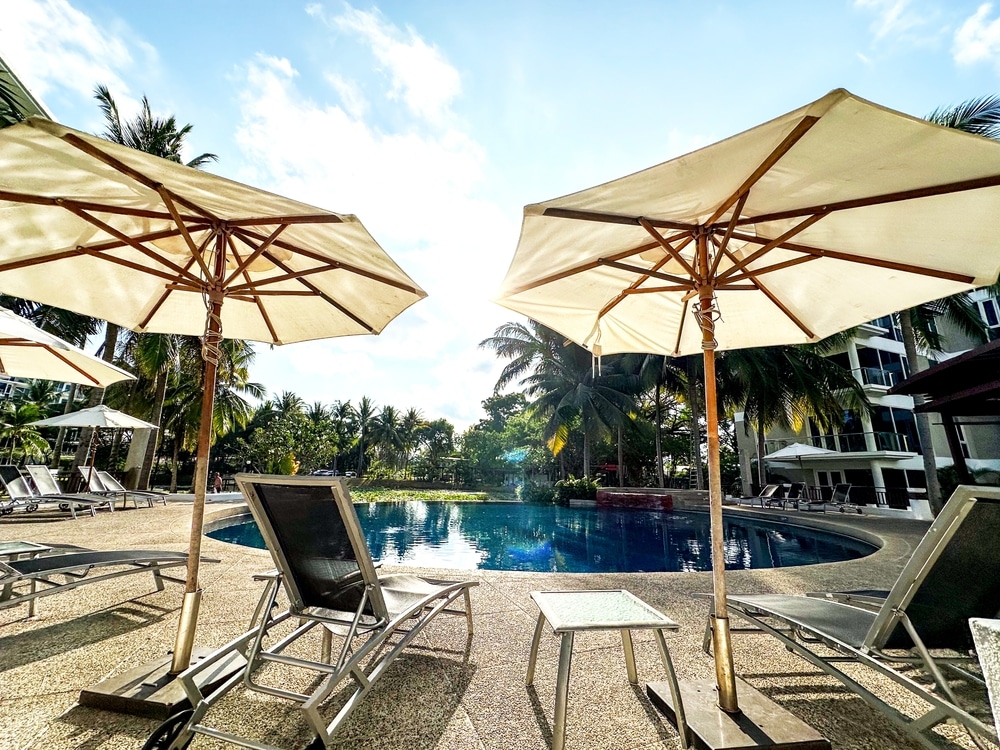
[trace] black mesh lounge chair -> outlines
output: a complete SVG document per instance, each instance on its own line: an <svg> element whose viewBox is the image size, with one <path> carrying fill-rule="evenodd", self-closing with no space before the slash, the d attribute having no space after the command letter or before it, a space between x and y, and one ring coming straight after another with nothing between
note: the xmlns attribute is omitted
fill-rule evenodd
<svg viewBox="0 0 1000 750"><path fill-rule="evenodd" d="M765 486L757 496L745 497L740 499L738 504L742 505L745 500L750 505L756 503L760 503L761 507L765 507L765 502L769 501L775 498L783 497L785 491L783 485L777 484L770 484Z"/></svg>
<svg viewBox="0 0 1000 750"><path fill-rule="evenodd" d="M779 507L783 509L789 506L796 507L805 487L805 482L792 483L787 492L777 492L771 497L764 499L763 504L764 508Z"/></svg>
<svg viewBox="0 0 1000 750"><path fill-rule="evenodd" d="M135 573L148 572L153 575L157 590L164 590L163 580L184 584L186 579L167 576L161 572L165 569L186 565L187 553L156 550L99 551L74 549L66 553L5 562L0 561L0 610L24 603L29 604L29 616L34 615L34 600L40 597L58 594L81 586Z"/></svg>
<svg viewBox="0 0 1000 750"><path fill-rule="evenodd" d="M144 490L127 489L112 475L106 471L97 471L96 474L101 485L107 493L122 497L124 502L130 495L138 508L138 499L146 502L148 507L152 507L154 502L162 502L165 506L168 498L166 493Z"/></svg>
<svg viewBox="0 0 1000 750"><path fill-rule="evenodd" d="M106 508L113 511L113 498L88 492L72 493L64 492L47 466L41 465L26 465L24 465L36 493L39 497L62 500L72 500L75 505L97 509Z"/></svg>
<svg viewBox="0 0 1000 750"><path fill-rule="evenodd" d="M732 632L765 632L780 640L785 646L835 678L898 725L923 747L934 747L932 728L944 721L958 722L972 733L997 742L996 728L966 710L942 672L947 668L950 677L967 677L970 685L982 687L982 681L962 667L973 644L967 621L975 617L996 618L1000 603L1000 487L960 486L931 526L889 592L857 592L856 603L848 596L731 595L728 600L728 612L751 623L755 627ZM871 689L835 666L838 661L864 666L891 680L930 706L923 714L912 718L873 693ZM705 649L711 644L707 633Z"/></svg>
<svg viewBox="0 0 1000 750"><path fill-rule="evenodd" d="M310 747L331 747L336 732L407 644L440 613L465 617L470 639L473 627L469 589L477 582L454 582L425 579L411 575L378 575L343 479L317 476L297 477L242 474L236 477L278 570L256 577L268 583L251 620L251 629L178 676L194 708L161 724L143 747L183 749L197 733L243 746L262 749L275 747L233 735L203 724L206 712L231 689L242 683L248 689L296 702L317 739ZM263 683L255 673L262 665L275 662L317 672L307 695ZM237 651L245 655L248 665L208 695L203 695L194 677ZM289 645L318 625L324 630L320 661L282 654ZM336 693L347 699L330 724L318 711L321 704ZM294 631L279 638L269 631L291 617L300 624ZM279 613L275 605L280 588L289 599L289 608ZM331 647L333 635L343 640L339 655ZM464 606L454 607L457 599L464 599Z"/></svg>
<svg viewBox="0 0 1000 750"><path fill-rule="evenodd" d="M77 509L85 509L94 517L98 508L106 508L113 511L113 507L106 498L65 495L42 495L34 490L15 465L0 465L0 482L4 485L11 503L3 508L4 513L9 513L20 506L27 512L33 512L43 505L57 507L61 510L70 512L73 518L77 519Z"/></svg>
<svg viewBox="0 0 1000 750"><path fill-rule="evenodd" d="M852 485L848 483L836 484L833 490L831 496L828 500L803 500L798 503L797 508L803 511L816 511L825 512L828 505L834 507L843 512L847 509L856 510L859 514L862 512L860 507L849 503L849 495Z"/></svg>

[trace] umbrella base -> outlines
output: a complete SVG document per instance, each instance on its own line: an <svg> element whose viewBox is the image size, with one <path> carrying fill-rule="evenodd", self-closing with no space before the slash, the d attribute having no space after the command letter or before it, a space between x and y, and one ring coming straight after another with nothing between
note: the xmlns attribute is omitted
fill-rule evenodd
<svg viewBox="0 0 1000 750"><path fill-rule="evenodd" d="M191 706L179 681L169 671L173 657L167 655L161 659L138 666L122 674L109 678L90 688L82 690L79 699L80 705L161 720ZM213 667L197 675L195 679L204 694L209 692L222 682L246 666L246 662L240 654L234 651L230 656L222 660ZM191 664L196 663L215 652L205 647L193 652Z"/></svg>
<svg viewBox="0 0 1000 750"><path fill-rule="evenodd" d="M815 730L740 679L737 691L742 714L734 716L725 713L718 706L716 684L711 680L680 682L680 693L691 746L719 750L747 750L764 747L791 750L830 750L832 745ZM677 726L668 682L647 683L647 693L651 701Z"/></svg>

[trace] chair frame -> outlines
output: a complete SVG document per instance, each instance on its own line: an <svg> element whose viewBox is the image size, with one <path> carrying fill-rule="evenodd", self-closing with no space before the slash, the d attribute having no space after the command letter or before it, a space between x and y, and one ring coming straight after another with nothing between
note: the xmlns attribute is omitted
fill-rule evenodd
<svg viewBox="0 0 1000 750"><path fill-rule="evenodd" d="M752 628L731 628L732 633L766 633L776 638L787 648L842 683L870 705L884 714L914 740L926 748L938 747L925 733L944 721L956 721L968 730L997 742L997 731L963 708L942 672L944 667L981 686L982 679L960 666L972 662L973 658L957 655L935 657L924 643L905 610L977 501L1000 502L1000 487L959 486L905 565L894 587L883 598L880 591L821 595L814 593L802 597L777 595L755 596L729 595L727 606L729 612L750 623ZM861 644L850 643L812 624L808 617L791 614L780 605L791 600L826 597L828 607L844 607L842 611L862 623L870 618L870 626ZM931 708L917 718L911 718L873 693L833 664L844 662L863 665L886 677L929 704ZM902 626L915 646L908 652L885 648L886 642L897 626ZM931 689L892 666L901 664L921 669L932 684ZM711 617L702 646L707 653L711 645ZM820 653L820 647L836 654Z"/></svg>
<svg viewBox="0 0 1000 750"><path fill-rule="evenodd" d="M96 509L107 509L111 512L114 512L113 499L101 494L90 492L71 493L62 491L57 481L46 465L26 464L24 467L34 487L37 498L60 500L60 509L65 510L65 505L70 502L91 510L91 514L95 515Z"/></svg>
<svg viewBox="0 0 1000 750"><path fill-rule="evenodd" d="M59 510L69 512L75 521L77 517L77 507L87 510L91 516L96 516L96 508L106 508L113 513L113 505L104 498L92 497L88 498L73 495L57 494L48 495L35 492L24 476L17 467L12 464L2 464L0 468L0 482L6 488L10 501L0 509L3 514L8 514L22 506L27 513L36 511L41 505L52 505L57 506ZM2 476L2 470L9 467L18 473L17 479ZM21 482L21 488L13 487L15 481Z"/></svg>
<svg viewBox="0 0 1000 750"><path fill-rule="evenodd" d="M780 484L769 484L765 486L757 496L742 497L738 501L738 505L742 505L745 499L751 507L755 502L759 502L762 508L765 507L765 502L769 503L773 500L779 499L784 496L784 485Z"/></svg>
<svg viewBox="0 0 1000 750"><path fill-rule="evenodd" d="M166 721L147 741L145 748L185 748L196 733L257 750L282 750L276 747L219 730L201 723L208 710L237 686L298 703L303 716L323 747L330 747L335 734L399 654L438 614L458 615L466 618L469 639L473 632L470 588L479 582L418 579L434 590L397 612L389 612L382 594L382 583L394 576L379 577L343 478L314 476L299 477L240 474L235 477L278 568L253 577L266 585L255 608L248 631L229 642L178 676L179 680L193 708L187 715ZM354 612L339 612L310 605L294 578L286 550L281 547L257 489L260 485L315 486L330 488L331 499L344 524L359 570L337 580L361 587L360 602ZM311 694L300 694L262 683L253 673L266 663L279 663L317 672L319 684ZM196 679L199 674L237 653L246 658L247 665L205 695ZM323 628L320 660L292 657L281 652L316 626ZM355 690L329 724L323 718L318 707L350 678ZM272 629L290 618L298 618L298 627L271 645L264 646ZM278 612L278 597L284 591L290 606ZM334 634L344 641L336 656L332 647ZM458 598L465 598L463 608L452 607Z"/></svg>
<svg viewBox="0 0 1000 750"><path fill-rule="evenodd" d="M113 475L106 471L98 470L95 476L108 495L121 495L123 502L123 507L130 494L137 509L139 497L146 501L149 508L153 507L153 501L159 501L165 506L167 502L167 494L158 492L125 488Z"/></svg>

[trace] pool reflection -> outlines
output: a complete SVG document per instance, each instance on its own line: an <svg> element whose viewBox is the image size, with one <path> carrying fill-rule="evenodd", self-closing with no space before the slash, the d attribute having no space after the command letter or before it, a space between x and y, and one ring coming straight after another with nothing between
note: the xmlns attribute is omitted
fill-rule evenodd
<svg viewBox="0 0 1000 750"><path fill-rule="evenodd" d="M385 563L429 567L546 572L578 572L703 571L711 569L708 515L704 513L538 506L504 503L442 503L415 501L355 505L373 557ZM744 518L724 519L726 569L772 568L848 560L871 554L876 548L863 542L813 529ZM253 522L211 532L213 538L264 547Z"/></svg>

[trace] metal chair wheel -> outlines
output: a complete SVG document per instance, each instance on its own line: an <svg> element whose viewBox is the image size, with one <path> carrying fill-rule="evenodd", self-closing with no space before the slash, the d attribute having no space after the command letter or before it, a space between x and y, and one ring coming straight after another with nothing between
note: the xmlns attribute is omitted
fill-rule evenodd
<svg viewBox="0 0 1000 750"><path fill-rule="evenodd" d="M143 746L141 750L183 750L189 746L195 735L189 731L187 738L178 742L181 735L194 713L193 709L187 709L169 718L154 731Z"/></svg>
<svg viewBox="0 0 1000 750"><path fill-rule="evenodd" d="M59 510L64 511L69 511L70 509L70 504L68 503L60 503L58 506Z"/></svg>
<svg viewBox="0 0 1000 750"><path fill-rule="evenodd" d="M2 508L0 511L3 515L7 515L12 514L14 509L12 508Z"/></svg>
<svg viewBox="0 0 1000 750"><path fill-rule="evenodd" d="M26 505L25 511L30 513L35 511L38 509L38 505L33 503Z"/></svg>

